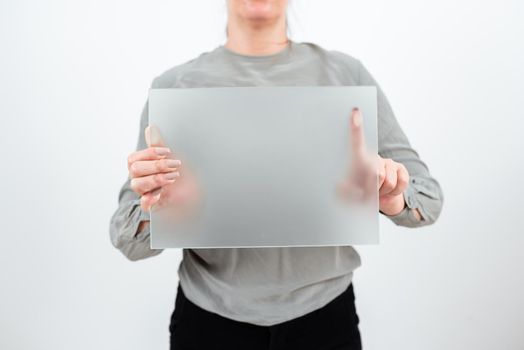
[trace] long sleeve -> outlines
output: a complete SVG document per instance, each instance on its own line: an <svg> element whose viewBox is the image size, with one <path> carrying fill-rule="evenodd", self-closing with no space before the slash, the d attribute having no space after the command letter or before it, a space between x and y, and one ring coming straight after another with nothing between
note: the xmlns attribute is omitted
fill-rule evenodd
<svg viewBox="0 0 524 350"><path fill-rule="evenodd" d="M396 215L384 215L393 221L396 225L408 227L419 227L434 223L440 215L443 204L443 193L440 184L430 173L427 165L420 158L418 154L412 147L408 139L400 126L384 93L369 71L368 71L359 60L359 79L360 85L377 86L378 120L378 152L381 157L391 159L404 165L407 169L410 177L408 185L404 192L406 207ZM422 220L418 220L411 209L419 209Z"/></svg>
<svg viewBox="0 0 524 350"><path fill-rule="evenodd" d="M118 207L112 216L110 222L110 238L113 245L118 249L130 260L135 261L157 255L162 252L162 249L150 249L150 225L146 225L140 232L136 232L141 221L150 220L150 216L148 212L143 211L140 206L140 196L130 188L130 178L128 178L121 187L118 196ZM146 102L141 115L138 141L136 150L147 148L144 132L148 122L148 103Z"/></svg>

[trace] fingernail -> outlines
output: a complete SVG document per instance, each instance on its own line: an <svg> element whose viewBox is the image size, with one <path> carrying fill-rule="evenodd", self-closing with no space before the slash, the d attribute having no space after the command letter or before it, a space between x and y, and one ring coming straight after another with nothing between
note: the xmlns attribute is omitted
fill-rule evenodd
<svg viewBox="0 0 524 350"><path fill-rule="evenodd" d="M176 178L180 176L179 172L170 172L165 175L165 179L167 180L171 180Z"/></svg>
<svg viewBox="0 0 524 350"><path fill-rule="evenodd" d="M169 148L165 147L155 147L155 152L157 155L161 155L161 156L169 154L171 152Z"/></svg>
<svg viewBox="0 0 524 350"><path fill-rule="evenodd" d="M173 168L177 166L181 165L181 161L177 159L170 159L166 161L168 168Z"/></svg>

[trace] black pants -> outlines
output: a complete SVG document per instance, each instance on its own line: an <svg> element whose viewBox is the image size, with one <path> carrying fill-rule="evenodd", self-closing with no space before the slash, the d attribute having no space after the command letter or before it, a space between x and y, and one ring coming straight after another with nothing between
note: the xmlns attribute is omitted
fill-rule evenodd
<svg viewBox="0 0 524 350"><path fill-rule="evenodd" d="M295 350L358 350L362 349L360 334L358 327L359 320L356 311L352 284L340 295L323 307L297 318L271 326L262 326L230 319L203 309L193 303L186 298L179 283L175 304L175 308L171 316L170 331L171 350Z"/></svg>

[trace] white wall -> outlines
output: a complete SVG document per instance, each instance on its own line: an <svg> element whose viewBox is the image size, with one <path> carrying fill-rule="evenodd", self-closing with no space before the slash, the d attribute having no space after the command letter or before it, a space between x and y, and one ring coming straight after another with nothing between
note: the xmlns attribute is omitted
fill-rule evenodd
<svg viewBox="0 0 524 350"><path fill-rule="evenodd" d="M224 42L225 8L223 1L134 1L3 0L0 4L0 37L1 189L2 253L0 257L0 349L168 349L168 320L173 307L180 250L168 251L152 259L131 263L110 245L108 230L109 219L116 207L118 189L127 176L126 158L136 145L139 117L151 80L160 73ZM326 1L294 0L291 16L293 38L298 41L310 41L360 57L382 86L411 142L445 190L444 212L435 225L415 230L397 227L382 217L381 246L359 247L364 265L356 272L355 287L365 349L434 350L495 349L516 350L524 348L524 265L523 176L523 118L524 6L520 0L417 1L413 0Z"/></svg>

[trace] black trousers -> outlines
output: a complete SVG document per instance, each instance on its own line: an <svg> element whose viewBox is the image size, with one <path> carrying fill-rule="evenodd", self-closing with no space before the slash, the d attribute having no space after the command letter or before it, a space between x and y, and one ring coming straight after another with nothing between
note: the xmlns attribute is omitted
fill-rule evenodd
<svg viewBox="0 0 524 350"><path fill-rule="evenodd" d="M170 323L170 350L288 350L361 350L361 339L358 326L359 320L356 312L355 301L352 284L341 294L323 307L292 320L269 326L262 326L230 319L201 308L186 298L179 283L175 303Z"/></svg>

